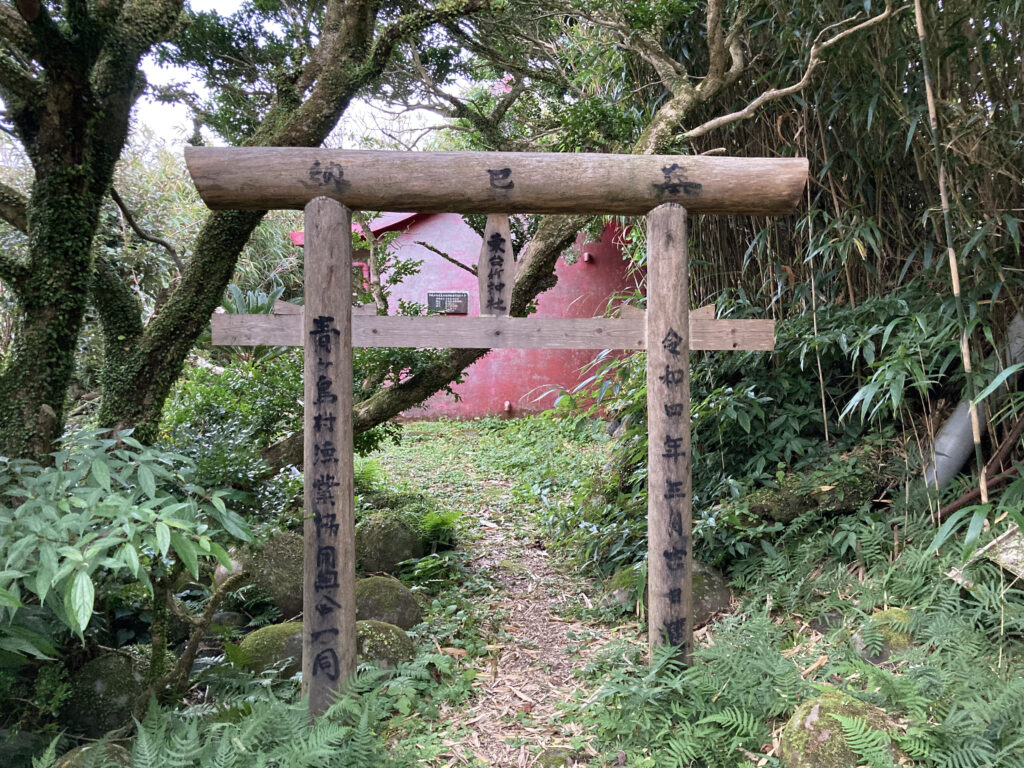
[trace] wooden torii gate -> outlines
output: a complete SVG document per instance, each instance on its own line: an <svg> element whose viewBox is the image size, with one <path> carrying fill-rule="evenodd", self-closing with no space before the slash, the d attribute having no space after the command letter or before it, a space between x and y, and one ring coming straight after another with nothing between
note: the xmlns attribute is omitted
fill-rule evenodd
<svg viewBox="0 0 1024 768"><path fill-rule="evenodd" d="M213 342L222 345L288 345L305 347L303 688L313 715L322 712L356 667L352 396L352 347L647 349L648 433L649 437L648 549L649 643L678 645L685 662L692 648L689 350L773 349L772 321L707 319L690 315L688 293L687 212L776 215L794 211L807 179L807 160L686 156L508 153L413 153L302 148L186 148L185 158L203 201L212 209L305 208L304 308L299 315L213 315ZM647 311L645 317L564 319L508 317L508 306L514 274L507 213L648 215ZM352 315L351 255L351 209L498 214L488 218L479 267L481 316L474 318Z"/></svg>

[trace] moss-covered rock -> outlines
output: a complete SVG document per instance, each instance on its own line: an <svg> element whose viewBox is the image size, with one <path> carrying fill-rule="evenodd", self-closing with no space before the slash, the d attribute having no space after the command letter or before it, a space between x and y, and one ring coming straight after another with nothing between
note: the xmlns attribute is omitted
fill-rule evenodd
<svg viewBox="0 0 1024 768"><path fill-rule="evenodd" d="M870 626L882 637L882 646L877 652L873 652L869 645L863 629L857 631L852 638L853 645L865 660L875 664L880 664L888 661L894 651L905 650L913 644L913 636L908 632L909 620L909 615L907 610L903 608L890 608L874 612L870 619Z"/></svg>
<svg viewBox="0 0 1024 768"><path fill-rule="evenodd" d="M283 669L283 675L290 676L301 670L302 656L302 622L287 622L260 628L246 636L238 646L245 666L255 671L260 672L287 659L293 660Z"/></svg>
<svg viewBox="0 0 1024 768"><path fill-rule="evenodd" d="M388 511L377 512L358 524L355 533L355 548L357 560L365 573L395 573L399 563L410 559L422 557L425 552L420 532L408 516Z"/></svg>
<svg viewBox="0 0 1024 768"><path fill-rule="evenodd" d="M131 766L131 754L125 747L113 743L99 744L93 743L77 747L62 755L54 764L54 768L84 768L95 765L112 763L117 765L126 766ZM94 753L102 749L105 757L101 758Z"/></svg>
<svg viewBox="0 0 1024 768"><path fill-rule="evenodd" d="M843 454L830 456L823 468L785 474L778 479L776 487L762 488L729 505L738 513L747 512L753 517L788 523L803 513L814 510L823 515L834 516L854 513L870 504L878 489L888 483L893 477L893 470L882 457L882 451L873 446L865 445Z"/></svg>
<svg viewBox="0 0 1024 768"><path fill-rule="evenodd" d="M303 564L304 546L303 537L296 533L286 531L275 534L258 549L246 551L243 555L243 566L251 575L251 581L268 593L284 618L289 619L299 615L303 608Z"/></svg>
<svg viewBox="0 0 1024 768"><path fill-rule="evenodd" d="M50 740L42 735L27 731L19 731L13 735L6 729L0 729L0 766L7 768L32 768L32 759L42 754L49 744Z"/></svg>
<svg viewBox="0 0 1024 768"><path fill-rule="evenodd" d="M848 746L840 723L833 715L861 718L873 730L885 732L896 727L896 723L884 710L854 698L837 690L823 691L817 698L806 701L798 707L785 727L780 741L782 762L786 768L847 768L861 764L859 757ZM890 741L890 751L894 760L901 755L898 750Z"/></svg>
<svg viewBox="0 0 1024 768"><path fill-rule="evenodd" d="M695 626L700 626L706 623L716 614L728 611L731 605L732 593L725 576L718 570L697 561L693 561L692 597ZM647 589L638 580L637 571L630 566L616 572L605 585L606 592L600 603L605 606L618 605L625 611L635 610L639 588L643 586L643 601L647 604Z"/></svg>
<svg viewBox="0 0 1024 768"><path fill-rule="evenodd" d="M87 663L70 677L71 695L61 711L61 719L71 732L91 738L98 738L107 733L130 723L135 702L145 691L145 679L149 666L148 654L137 650L133 652L126 650L105 653Z"/></svg>
<svg viewBox="0 0 1024 768"><path fill-rule="evenodd" d="M412 640L404 630L397 626L382 621L357 621L357 643L358 653L362 661L372 661L384 668L393 668L398 662L411 660L414 656L414 646Z"/></svg>
<svg viewBox="0 0 1024 768"><path fill-rule="evenodd" d="M548 747L539 754L534 764L538 768L571 768L582 764L579 760L579 755L576 751L566 747Z"/></svg>
<svg viewBox="0 0 1024 768"><path fill-rule="evenodd" d="M413 593L398 580L389 576L376 576L358 580L355 586L356 616L358 621L373 620L395 625L403 629L409 629L422 621L422 611Z"/></svg>

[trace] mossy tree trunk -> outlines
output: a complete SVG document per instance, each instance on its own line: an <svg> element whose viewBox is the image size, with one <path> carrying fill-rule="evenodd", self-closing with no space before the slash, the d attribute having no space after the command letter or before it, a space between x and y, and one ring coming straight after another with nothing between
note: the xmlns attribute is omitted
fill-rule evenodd
<svg viewBox="0 0 1024 768"><path fill-rule="evenodd" d="M74 368L74 356L87 302L92 268L92 242L97 226L100 208L128 132L130 110L139 92L138 64L142 56L169 33L182 11L182 0L153 0L130 3L109 3L97 8L70 1L53 11L39 0L22 0L0 6L0 87L7 115L36 172L29 200L22 201L5 186L0 214L28 234L28 255L25 261L0 253L0 278L11 288L18 310L16 332L11 349L0 370L0 455L37 456L47 453L62 428L66 393Z"/></svg>
<svg viewBox="0 0 1024 768"><path fill-rule="evenodd" d="M111 339L121 342L107 352L103 374L103 397L99 417L102 424L116 429L133 427L139 440L153 441L165 401L196 339L208 325L209 318L222 299L240 254L266 212L252 211L216 211L207 215L179 284L147 326L131 336L124 331L128 320L122 310L128 302L108 295L96 296L108 343ZM302 69L293 87L282 88L256 133L244 143L248 146L318 146L325 140L357 93L380 79L396 45L410 35L487 7L487 0L462 0L408 13L382 26L377 23L381 4L364 0L357 2L328 2L318 45ZM305 100L296 98L296 93L307 93Z"/></svg>
<svg viewBox="0 0 1024 768"><path fill-rule="evenodd" d="M13 347L0 368L0 456L37 456L47 453L63 428L65 399L74 369L74 355L89 300L99 312L105 345L100 422L112 428L134 427L142 440L153 440L164 402L190 350L223 295L241 251L264 215L259 212L215 212L206 217L181 279L157 313L144 324L141 305L114 262L94 257L92 246L102 203L127 136L130 111L143 83L138 62L155 44L168 38L182 16L182 0L124 0L95 5L73 0L50 5L34 0L0 4L0 95L36 171L30 198L0 183L0 217L29 236L29 258L24 261L0 254L0 279L12 289L19 317ZM370 0L332 0L326 4L317 44L293 82L283 82L268 114L247 144L253 146L318 146L330 133L356 93L379 79L396 45L407 36L488 6L486 0L462 0L408 12L380 26L381 3Z"/></svg>

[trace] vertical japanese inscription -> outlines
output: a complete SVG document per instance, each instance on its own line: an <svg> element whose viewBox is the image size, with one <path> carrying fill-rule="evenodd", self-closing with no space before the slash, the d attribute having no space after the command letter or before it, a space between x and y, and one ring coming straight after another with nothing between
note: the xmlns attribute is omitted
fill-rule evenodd
<svg viewBox="0 0 1024 768"><path fill-rule="evenodd" d="M355 644L352 443L351 249L349 211L339 204L321 196L306 206L305 301L305 426L304 471L305 475L303 689L309 700L310 714L321 714L331 702L331 697L355 669Z"/></svg>
<svg viewBox="0 0 1024 768"><path fill-rule="evenodd" d="M509 220L507 215L495 214L488 216L480 258L478 265L480 310L481 315L508 315L515 269L512 250Z"/></svg>
<svg viewBox="0 0 1024 768"><path fill-rule="evenodd" d="M688 281L685 209L675 204L664 204L648 215L648 298L647 321L648 356L647 371L649 441L649 479L648 508L649 546L650 642L652 646L666 643L679 647L681 656L686 660L692 647L691 576L692 567L690 490L689 355Z"/></svg>

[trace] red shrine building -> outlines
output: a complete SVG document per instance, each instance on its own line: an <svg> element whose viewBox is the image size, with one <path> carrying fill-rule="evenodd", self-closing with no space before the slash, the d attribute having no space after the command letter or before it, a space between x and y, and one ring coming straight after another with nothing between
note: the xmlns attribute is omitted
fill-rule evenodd
<svg viewBox="0 0 1024 768"><path fill-rule="evenodd" d="M467 369L462 383L452 387L459 400L446 393L439 393L402 415L411 419L453 418L464 419L492 415L522 415L550 409L558 391L571 390L586 377L582 369L596 357L593 350L494 349ZM375 236L398 231L390 246L401 259L423 261L420 271L392 289L390 302L395 307L400 299L428 306L432 294L468 294L467 316L480 315L478 276L449 262L418 242L427 243L468 267L477 265L483 240L458 214L386 213L369 224ZM611 298L636 288L620 248L615 244L614 227L608 226L599 242L584 243L582 237L575 246L579 256L572 265L559 258L556 268L557 284L538 297L536 317L584 318L604 315ZM291 233L294 245L303 245L303 232Z"/></svg>

